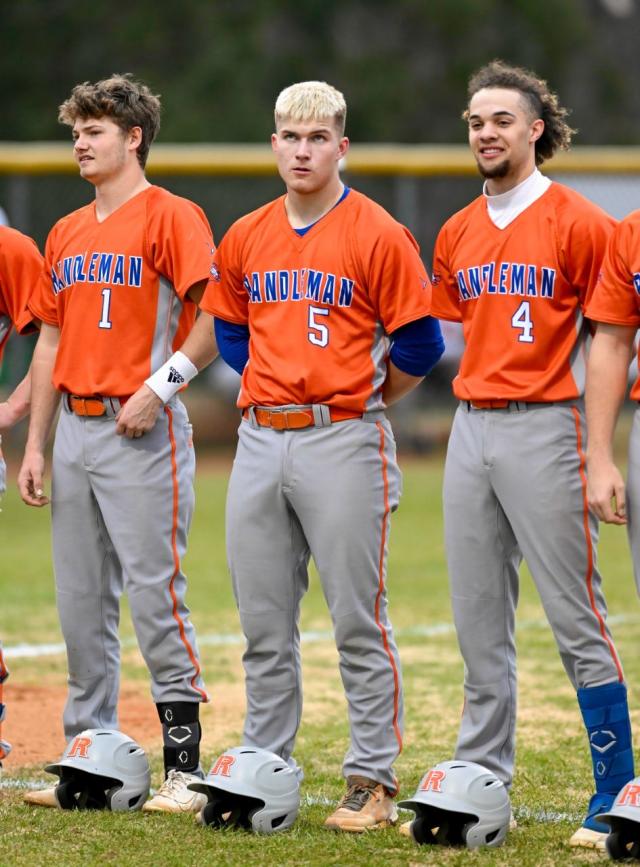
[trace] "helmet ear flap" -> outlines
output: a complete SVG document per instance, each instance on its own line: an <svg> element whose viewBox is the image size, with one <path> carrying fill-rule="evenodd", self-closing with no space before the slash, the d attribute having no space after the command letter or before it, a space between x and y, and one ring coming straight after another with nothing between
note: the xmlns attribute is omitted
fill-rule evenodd
<svg viewBox="0 0 640 867"><path fill-rule="evenodd" d="M634 859L640 859L640 841L631 836L627 829L616 829L608 835L605 842L605 846L608 854L611 859L620 861Z"/></svg>
<svg viewBox="0 0 640 867"><path fill-rule="evenodd" d="M411 835L416 843L420 845L432 845L438 842L432 828L433 823L427 816L418 814L411 823L410 828Z"/></svg>

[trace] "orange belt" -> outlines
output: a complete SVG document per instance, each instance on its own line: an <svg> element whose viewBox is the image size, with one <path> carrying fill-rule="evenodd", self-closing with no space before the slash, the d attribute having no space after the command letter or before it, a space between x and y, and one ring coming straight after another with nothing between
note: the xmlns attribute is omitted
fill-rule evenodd
<svg viewBox="0 0 640 867"><path fill-rule="evenodd" d="M495 399L493 400L470 400L469 402L472 408L479 409L502 409L507 408L512 401L505 399Z"/></svg>
<svg viewBox="0 0 640 867"><path fill-rule="evenodd" d="M293 409L278 409L256 408L254 410L255 420L259 426L271 428L275 430L288 430L308 428L316 424L312 409L299 408ZM338 408L330 408L330 414L331 422L342 421L355 418L361 418L363 414ZM249 409L245 409L242 414L244 419L250 419Z"/></svg>
<svg viewBox="0 0 640 867"><path fill-rule="evenodd" d="M67 398L69 409L75 414L79 416L99 417L107 414L107 408L104 401L117 401L120 406L124 405L129 397L112 398L92 397L84 397L73 395L68 395ZM118 407L112 407L116 411Z"/></svg>

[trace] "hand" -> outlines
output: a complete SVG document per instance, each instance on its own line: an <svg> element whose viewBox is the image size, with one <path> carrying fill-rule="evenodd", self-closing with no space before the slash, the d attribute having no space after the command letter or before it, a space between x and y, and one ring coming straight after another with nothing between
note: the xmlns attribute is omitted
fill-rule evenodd
<svg viewBox="0 0 640 867"><path fill-rule="evenodd" d="M32 450L27 450L18 476L18 485L22 499L28 505L36 507L46 506L50 501L44 494L43 482L45 461L43 453Z"/></svg>
<svg viewBox="0 0 640 867"><path fill-rule="evenodd" d="M163 404L159 397L144 383L119 411L116 417L116 433L131 438L139 438L154 427L160 410Z"/></svg>
<svg viewBox="0 0 640 867"><path fill-rule="evenodd" d="M587 493L589 505L596 516L603 522L621 525L627 523L625 485L624 481L617 467L609 460L597 460L590 459L588 463L588 471L587 476L588 482Z"/></svg>

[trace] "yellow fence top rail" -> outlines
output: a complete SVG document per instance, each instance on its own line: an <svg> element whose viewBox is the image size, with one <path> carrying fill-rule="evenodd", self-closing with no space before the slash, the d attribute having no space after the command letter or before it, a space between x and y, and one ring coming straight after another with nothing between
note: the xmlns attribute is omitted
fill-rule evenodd
<svg viewBox="0 0 640 867"><path fill-rule="evenodd" d="M476 175L475 164L466 145L353 144L348 152L345 169L352 174L423 176L452 175ZM148 165L149 174L186 175L274 175L276 170L270 146L262 144L170 144L156 143L152 149ZM70 143L54 142L0 142L0 174L73 174L77 172ZM640 146L577 146L567 153L561 153L544 167L551 173L640 173Z"/></svg>

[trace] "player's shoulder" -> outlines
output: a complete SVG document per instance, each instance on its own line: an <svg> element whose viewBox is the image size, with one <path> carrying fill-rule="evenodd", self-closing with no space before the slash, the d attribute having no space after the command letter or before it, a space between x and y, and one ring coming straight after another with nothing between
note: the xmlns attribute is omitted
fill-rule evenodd
<svg viewBox="0 0 640 867"><path fill-rule="evenodd" d="M469 203L446 219L441 228L439 234L442 235L448 235L454 237L462 233L466 232L476 217L485 215L486 211L486 198L482 193Z"/></svg>
<svg viewBox="0 0 640 867"><path fill-rule="evenodd" d="M282 195L251 211L235 220L223 238L223 242L232 239L239 240L244 238L250 236L257 231L267 231L269 226L278 215L280 210L284 213L285 206L284 202L285 196Z"/></svg>
<svg viewBox="0 0 640 867"><path fill-rule="evenodd" d="M582 223L602 223L613 227L616 222L614 218L606 212L598 205L576 190L562 183L552 181L544 197L544 203L551 213L555 214L558 220Z"/></svg>
<svg viewBox="0 0 640 867"><path fill-rule="evenodd" d="M149 215L159 215L163 213L189 212L191 211L200 214L204 214L203 209L197 204L190 199L176 194L163 187L155 185L150 185L145 192L145 201Z"/></svg>
<svg viewBox="0 0 640 867"><path fill-rule="evenodd" d="M38 249L36 242L31 237L12 227L2 225L0 228L0 248L3 252L8 253L12 251L18 252L25 251L30 253Z"/></svg>
<svg viewBox="0 0 640 867"><path fill-rule="evenodd" d="M72 211L57 220L52 227L49 233L49 239L62 235L66 232L73 231L80 225L92 219L95 219L95 202L90 203Z"/></svg>
<svg viewBox="0 0 640 867"><path fill-rule="evenodd" d="M358 248L365 253L367 249L372 253L385 248L402 249L412 247L418 252L418 245L410 230L403 224L397 220L381 205L372 199L356 190L351 188L347 197L338 207L344 209L340 212L346 230L352 233L353 240Z"/></svg>

